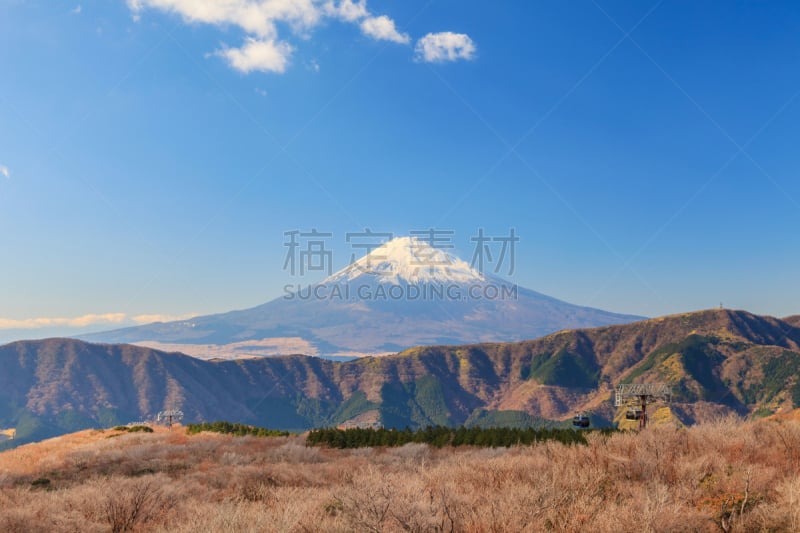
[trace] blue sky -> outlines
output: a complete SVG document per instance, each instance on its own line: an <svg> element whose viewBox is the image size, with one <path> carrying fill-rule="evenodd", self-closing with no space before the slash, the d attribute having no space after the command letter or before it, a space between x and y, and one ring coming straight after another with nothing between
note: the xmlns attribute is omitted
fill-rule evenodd
<svg viewBox="0 0 800 533"><path fill-rule="evenodd" d="M328 231L336 269L351 259L344 234L368 228L398 235L425 228L453 230L456 252L469 260L477 228L502 236L514 227L519 238L514 282L574 303L651 316L725 305L778 316L799 313L800 154L796 127L800 114L800 6L793 2L426 1L229 0L226 10L211 0L0 1L0 245L3 268L0 283L0 338L29 337L74 326L95 326L246 308L282 295L282 285L299 281L283 270L285 230Z"/></svg>

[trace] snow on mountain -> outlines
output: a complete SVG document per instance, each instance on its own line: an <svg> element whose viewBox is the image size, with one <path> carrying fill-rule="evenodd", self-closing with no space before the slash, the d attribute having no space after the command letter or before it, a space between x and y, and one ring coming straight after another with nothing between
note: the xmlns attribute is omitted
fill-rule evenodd
<svg viewBox="0 0 800 533"><path fill-rule="evenodd" d="M346 268L313 285L298 284L282 296L252 308L193 318L189 321L159 323L81 336L85 340L114 343L126 342L182 351L203 357L265 356L298 351L308 354L332 356L383 354L419 345L514 341L534 338L560 330L625 323L642 318L571 304L480 272L461 259L420 239L409 237L400 237L387 242Z"/></svg>
<svg viewBox="0 0 800 533"><path fill-rule="evenodd" d="M387 242L347 267L324 280L322 284L349 282L365 277L374 279L376 282L396 284L441 283L465 284L486 282L486 277L461 259L448 253L442 249L433 247L426 242L415 237L398 237Z"/></svg>

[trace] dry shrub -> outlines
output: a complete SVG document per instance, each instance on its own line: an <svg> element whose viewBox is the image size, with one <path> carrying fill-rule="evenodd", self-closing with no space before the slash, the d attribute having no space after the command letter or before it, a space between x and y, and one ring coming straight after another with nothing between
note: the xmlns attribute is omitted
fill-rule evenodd
<svg viewBox="0 0 800 533"><path fill-rule="evenodd" d="M762 530L775 530L800 531L800 475L795 474L795 477L783 481L776 489L776 498L774 502L764 506L760 525Z"/></svg>
<svg viewBox="0 0 800 533"><path fill-rule="evenodd" d="M372 457L375 453L375 449L371 447L366 447L362 448L355 448L349 450L349 457L363 458Z"/></svg>
<svg viewBox="0 0 800 533"><path fill-rule="evenodd" d="M320 463L325 461L320 449L316 447L308 447L301 443L295 442L288 442L274 449L269 454L270 461L293 463Z"/></svg>
<svg viewBox="0 0 800 533"><path fill-rule="evenodd" d="M0 455L0 531L238 531L335 532L358 531L502 532L525 531L800 531L800 479L793 465L800 451L800 422L764 420L749 423L729 418L689 428L656 426L639 433L589 434L587 446L566 446L552 441L525 447L436 449L420 443L392 449L333 450L305 447L302 438L253 438L203 434L189 437L175 433L133 434L107 439L102 435L61 450L50 445L45 454L34 447L10 452L16 461Z"/></svg>
<svg viewBox="0 0 800 533"><path fill-rule="evenodd" d="M408 443L400 447L393 449L393 455L408 462L417 463L422 463L429 459L431 455L430 448L427 444L421 443Z"/></svg>
<svg viewBox="0 0 800 533"><path fill-rule="evenodd" d="M100 505L99 511L113 533L120 533L134 530L158 519L167 511L168 506L161 493L159 486L159 480L153 477L148 478L115 480L112 486L107 487L108 492Z"/></svg>
<svg viewBox="0 0 800 533"><path fill-rule="evenodd" d="M394 488L386 478L375 468L370 466L354 473L343 487L341 487L336 496L336 509L341 511L347 521L355 530L379 532L384 530L386 522L391 518L390 509L392 503Z"/></svg>
<svg viewBox="0 0 800 533"><path fill-rule="evenodd" d="M185 533L195 533L200 531L209 532L227 532L256 533L276 530L272 525L272 517L263 510L258 504L225 502L214 505L209 505L199 501L193 501L187 508L183 518L166 531Z"/></svg>

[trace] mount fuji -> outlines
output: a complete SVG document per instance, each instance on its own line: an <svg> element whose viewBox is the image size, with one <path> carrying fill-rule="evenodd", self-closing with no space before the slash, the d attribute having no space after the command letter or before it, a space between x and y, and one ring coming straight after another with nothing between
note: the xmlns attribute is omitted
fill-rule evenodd
<svg viewBox="0 0 800 533"><path fill-rule="evenodd" d="M391 353L418 345L516 341L536 338L559 330L627 323L643 318L574 305L513 284L509 281L480 272L461 259L413 237L399 237L385 243L346 268L313 285L286 286L285 295L253 308L165 323L156 323L81 336L84 340L113 343L128 343L181 352L201 358L232 358L300 353L334 358Z"/></svg>

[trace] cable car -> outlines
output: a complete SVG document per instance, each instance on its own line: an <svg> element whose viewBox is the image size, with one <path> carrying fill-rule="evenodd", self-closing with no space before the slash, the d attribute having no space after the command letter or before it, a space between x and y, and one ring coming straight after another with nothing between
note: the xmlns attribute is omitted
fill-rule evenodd
<svg viewBox="0 0 800 533"><path fill-rule="evenodd" d="M586 428L590 426L590 421L589 416L585 413L580 413L575 415L572 421L572 425L575 427Z"/></svg>
<svg viewBox="0 0 800 533"><path fill-rule="evenodd" d="M642 414L642 410L640 409L627 409L625 418L628 420L638 420L640 419Z"/></svg>

